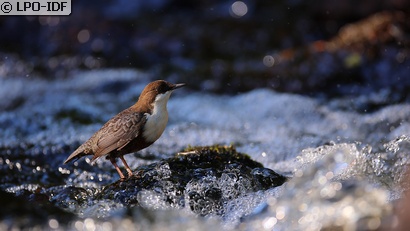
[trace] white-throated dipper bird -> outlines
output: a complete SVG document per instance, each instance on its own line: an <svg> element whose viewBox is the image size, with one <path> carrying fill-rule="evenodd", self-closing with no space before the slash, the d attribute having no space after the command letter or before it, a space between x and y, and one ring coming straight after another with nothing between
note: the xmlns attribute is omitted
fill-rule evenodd
<svg viewBox="0 0 410 231"><path fill-rule="evenodd" d="M65 161L64 164L86 155L93 155L92 161L104 156L111 161L122 180L126 179L115 161L118 156L123 163L128 173L129 177L133 175L132 171L124 159L124 155L141 150L149 146L153 143L160 137L164 130L168 121L167 103L172 92L177 89L186 85L184 84L174 84L161 80L157 80L148 84L141 93L137 102L132 106L119 113L104 124L102 128L92 135L92 137L75 150Z"/></svg>

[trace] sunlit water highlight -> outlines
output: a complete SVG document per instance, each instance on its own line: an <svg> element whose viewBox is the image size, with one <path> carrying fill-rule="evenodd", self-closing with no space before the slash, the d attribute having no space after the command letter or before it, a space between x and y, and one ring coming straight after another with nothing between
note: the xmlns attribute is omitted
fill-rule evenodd
<svg viewBox="0 0 410 231"><path fill-rule="evenodd" d="M131 70L107 70L72 74L72 78L61 81L50 82L32 79L0 79L0 96L7 101L0 104L4 108L11 108L8 102L24 102L15 108L2 111L0 115L1 132L0 137L2 147L10 147L0 159L2 172L7 173L0 186L5 191L18 194L24 191L32 192L42 190L48 193L53 204L77 215L78 219L64 225L55 218L50 218L47 224L49 229L69 228L75 230L116 230L155 229L178 230L195 227L195 230L208 230L214 227L239 230L318 230L326 228L339 228L345 230L372 230L395 225L392 206L401 195L406 167L409 162L410 107L406 104L387 106L373 113L362 114L344 109L353 101L358 102L359 98L337 99L326 102L304 96L280 93L265 89L261 89L235 96L220 96L182 91L172 96L168 106L170 121L164 134L154 145L141 152L140 156L162 158L168 157L189 145L234 144L240 152L246 153L266 167L291 177L289 181L278 188L241 195L229 202L222 216L199 217L188 208L175 208L165 203L154 191L143 191L137 195L144 210L133 208L130 217L127 208L110 200L88 200L106 185L118 179L115 172L107 161L101 160L91 167L85 159L68 166L61 163L71 149L85 140L108 119L117 112L131 105L147 82L144 74ZM21 142L35 146L22 148L33 160L13 158L13 147L19 147ZM148 158L144 160L128 154L127 159L131 168L156 161ZM11 183L7 179L14 179L11 174L27 174L27 180L33 175L40 177L34 181ZM68 198L65 190L76 190L77 198ZM360 96L360 103L371 101L373 96ZM118 89L109 88L116 81L124 82ZM51 172L61 174L60 183ZM210 179L201 184L215 184L215 180ZM230 184L229 179L224 179L217 184ZM187 185L187 191L201 185ZM0 227L5 227L9 224L1 223ZM75 168L82 165L81 171Z"/></svg>

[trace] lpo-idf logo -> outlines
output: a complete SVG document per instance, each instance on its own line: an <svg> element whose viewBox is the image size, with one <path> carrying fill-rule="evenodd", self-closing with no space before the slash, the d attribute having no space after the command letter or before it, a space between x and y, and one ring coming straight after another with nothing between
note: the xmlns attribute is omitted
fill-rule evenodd
<svg viewBox="0 0 410 231"><path fill-rule="evenodd" d="M46 15L71 15L71 0L31 0L33 1L27 0L0 0L0 15Z"/></svg>

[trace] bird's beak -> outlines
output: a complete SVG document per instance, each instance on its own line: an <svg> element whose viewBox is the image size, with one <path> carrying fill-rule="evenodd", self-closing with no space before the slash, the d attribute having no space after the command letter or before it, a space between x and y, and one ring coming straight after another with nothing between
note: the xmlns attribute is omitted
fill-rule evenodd
<svg viewBox="0 0 410 231"><path fill-rule="evenodd" d="M185 83L181 83L177 84L174 84L172 91L173 90L174 90L182 87L186 85Z"/></svg>

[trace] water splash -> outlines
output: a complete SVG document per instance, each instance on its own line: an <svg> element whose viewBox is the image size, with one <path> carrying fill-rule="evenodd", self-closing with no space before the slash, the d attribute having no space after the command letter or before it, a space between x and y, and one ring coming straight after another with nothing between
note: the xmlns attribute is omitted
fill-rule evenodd
<svg viewBox="0 0 410 231"><path fill-rule="evenodd" d="M356 163L360 161L361 153L357 148L356 144L336 144L303 151L299 159L302 167L295 170L293 178L285 184L281 195L267 200L268 209L255 221L250 220L248 228L254 227L258 230L312 230L331 229L354 230L373 230L379 228L385 216L391 212L392 208L388 198L388 190L375 186L369 178L365 179L363 174L357 174L363 165Z"/></svg>

